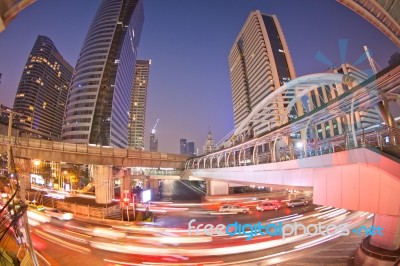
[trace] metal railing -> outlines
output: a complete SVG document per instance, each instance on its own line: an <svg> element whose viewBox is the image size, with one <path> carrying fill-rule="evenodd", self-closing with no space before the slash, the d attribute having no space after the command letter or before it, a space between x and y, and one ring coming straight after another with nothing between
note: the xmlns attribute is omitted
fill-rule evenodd
<svg viewBox="0 0 400 266"><path fill-rule="evenodd" d="M395 148L400 148L400 130L384 125L380 125L372 128L360 130L356 132L357 146L356 146L351 134L347 133L312 143L308 143L306 148L307 154L306 156L302 150L298 150L294 154L298 156L296 159L327 154L339 151L348 150L356 148L367 147L379 148L380 150L385 151ZM400 153L396 157L400 158Z"/></svg>
<svg viewBox="0 0 400 266"><path fill-rule="evenodd" d="M254 147L248 145L242 155L246 159L240 160L237 155L238 151L231 156L229 161L220 163L218 167L215 157L210 160L200 161L195 164L186 164L186 169L212 168L220 168L240 166L246 166L286 161L328 154L362 147L367 148L378 148L382 151L400 159L400 129L394 128L384 125L379 125L369 128L356 131L356 143L353 137L354 135L348 132L330 138L319 140L308 140L305 146L296 147L294 139L291 145L278 149L273 159L274 154L270 151L258 153L253 157ZM296 140L302 143L303 145L303 140Z"/></svg>

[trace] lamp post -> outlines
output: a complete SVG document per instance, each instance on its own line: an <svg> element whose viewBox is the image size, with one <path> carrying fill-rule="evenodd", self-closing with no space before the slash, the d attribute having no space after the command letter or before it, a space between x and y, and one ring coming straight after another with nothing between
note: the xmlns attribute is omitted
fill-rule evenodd
<svg viewBox="0 0 400 266"><path fill-rule="evenodd" d="M68 172L65 170L63 172L63 176L62 180L59 181L61 181L60 185L64 191L64 188L65 190L64 185L65 181L64 181Z"/></svg>
<svg viewBox="0 0 400 266"><path fill-rule="evenodd" d="M25 230L26 240L28 247L29 252L31 257L32 263L34 266L38 266L39 265L33 245L30 233L27 212L25 211L23 215L21 220L23 227ZM18 114L20 114L8 108L6 110L1 104L1 109L3 109L7 112L9 113L8 136L7 156L8 166L8 174L12 173L12 158L11 154L12 154L11 142L12 132L13 116ZM24 204L25 202L25 182L24 180L19 184L20 186L20 197L22 200ZM14 188L14 185L10 182L12 190L17 189L17 187Z"/></svg>

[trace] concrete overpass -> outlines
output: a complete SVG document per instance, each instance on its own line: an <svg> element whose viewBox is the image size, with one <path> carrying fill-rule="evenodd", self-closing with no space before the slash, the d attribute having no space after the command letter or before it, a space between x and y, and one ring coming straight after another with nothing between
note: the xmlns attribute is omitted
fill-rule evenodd
<svg viewBox="0 0 400 266"><path fill-rule="evenodd" d="M12 137L10 142L12 147L13 156L19 169L19 175L24 181L27 186L30 186L31 160L36 159L46 161L63 162L77 164L89 164L93 165L93 174L96 190L95 194L97 203L111 203L114 191L113 178L121 178L121 189L130 191L130 174L125 168L132 167L171 168L178 169L184 169L185 163L189 157L182 155L126 149L78 144L51 141L39 139L21 138ZM0 135L0 154L6 154L9 141L7 136Z"/></svg>
<svg viewBox="0 0 400 266"><path fill-rule="evenodd" d="M86 144L75 144L63 142L58 142L39 139L23 138L12 137L11 141L14 158L35 159L50 161L63 162L79 164L109 165L121 167L133 167L137 166L159 168L169 168L184 169L185 163L189 157L184 155L156 152L143 151L131 149L127 149L99 146L94 146ZM0 134L0 154L7 154L8 137Z"/></svg>
<svg viewBox="0 0 400 266"><path fill-rule="evenodd" d="M227 194L228 186L227 182L245 182L259 184L293 187L312 187L314 192L313 203L347 209L367 211L379 214L400 216L400 160L389 156L380 154L378 150L373 150L365 148L360 148L300 159L267 164L221 168L187 169L182 174L182 179L202 178L209 180L219 187L219 194ZM214 181L223 181L225 185L219 184Z"/></svg>
<svg viewBox="0 0 400 266"><path fill-rule="evenodd" d="M400 159L383 153L379 150L372 148L358 148L334 153L287 161L265 164L216 168L202 168L186 169L182 175L183 179L201 178L208 180L210 192L219 194L228 193L228 182L246 182L259 184L295 187L313 187L313 203L351 210L360 210L375 213L373 224L376 228L381 227L384 231L383 236L376 234L366 240L370 245L369 250L365 251L365 242L360 246L356 256L358 261L363 261L363 265L393 265L384 259L387 254L399 254L400 248Z"/></svg>

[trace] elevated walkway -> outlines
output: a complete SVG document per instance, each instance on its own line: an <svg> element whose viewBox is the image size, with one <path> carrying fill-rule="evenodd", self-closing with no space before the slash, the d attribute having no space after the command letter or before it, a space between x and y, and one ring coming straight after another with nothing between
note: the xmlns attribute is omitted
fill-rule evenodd
<svg viewBox="0 0 400 266"><path fill-rule="evenodd" d="M352 210L360 210L378 214L400 216L400 164L398 159L389 155L383 155L379 150L363 148L350 150L295 160L274 163L255 165L220 168L192 169L186 169L182 175L182 179L201 178L209 180L232 182L246 182L259 184L295 187L313 187L314 193L314 203Z"/></svg>

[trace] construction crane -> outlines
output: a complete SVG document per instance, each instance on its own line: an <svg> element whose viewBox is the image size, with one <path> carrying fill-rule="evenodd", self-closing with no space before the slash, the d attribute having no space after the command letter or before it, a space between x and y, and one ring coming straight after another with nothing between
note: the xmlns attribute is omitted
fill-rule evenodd
<svg viewBox="0 0 400 266"><path fill-rule="evenodd" d="M157 133L156 132L156 128L158 124L159 120L159 118L158 118L151 132L153 134Z"/></svg>

